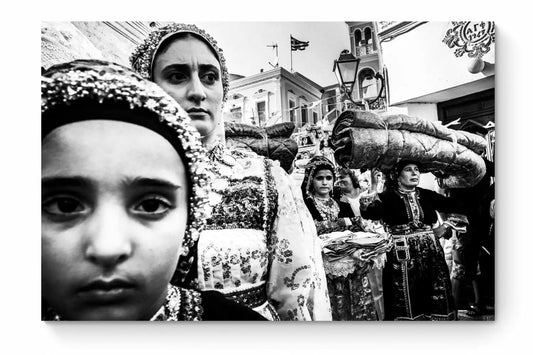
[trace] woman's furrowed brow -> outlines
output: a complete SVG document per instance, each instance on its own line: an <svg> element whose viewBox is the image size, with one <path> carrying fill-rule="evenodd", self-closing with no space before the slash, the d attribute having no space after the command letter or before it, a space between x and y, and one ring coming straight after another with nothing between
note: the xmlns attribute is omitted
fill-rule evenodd
<svg viewBox="0 0 533 355"><path fill-rule="evenodd" d="M210 64L200 64L199 67L200 71L214 71L218 73L220 72L219 68L217 66Z"/></svg>
<svg viewBox="0 0 533 355"><path fill-rule="evenodd" d="M182 72L189 72L190 70L189 65L185 64L175 63L165 66L162 70L162 73L165 73L176 70Z"/></svg>

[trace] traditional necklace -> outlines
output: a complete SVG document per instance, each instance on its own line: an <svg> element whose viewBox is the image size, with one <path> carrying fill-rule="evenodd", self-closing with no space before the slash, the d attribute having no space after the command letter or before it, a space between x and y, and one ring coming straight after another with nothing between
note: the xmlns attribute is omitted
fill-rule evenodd
<svg viewBox="0 0 533 355"><path fill-rule="evenodd" d="M338 204L330 197L325 198L321 198L314 195L311 196L317 209L323 220L326 221L332 220L337 218L340 211Z"/></svg>

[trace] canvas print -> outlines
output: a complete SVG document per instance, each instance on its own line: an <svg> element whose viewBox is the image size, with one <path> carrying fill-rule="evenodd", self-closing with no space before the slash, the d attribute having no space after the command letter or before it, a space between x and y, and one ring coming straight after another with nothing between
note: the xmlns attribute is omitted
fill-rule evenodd
<svg viewBox="0 0 533 355"><path fill-rule="evenodd" d="M358 321L429 320L452 321L494 320L495 116L495 22L361 21L329 22L212 22L190 23L146 21L103 22L43 22L41 26L42 222L42 321L96 320L189 321Z"/></svg>

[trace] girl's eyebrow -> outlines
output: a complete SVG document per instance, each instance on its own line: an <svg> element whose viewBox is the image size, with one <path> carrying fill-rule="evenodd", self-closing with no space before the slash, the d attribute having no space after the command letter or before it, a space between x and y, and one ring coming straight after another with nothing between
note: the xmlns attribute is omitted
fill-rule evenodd
<svg viewBox="0 0 533 355"><path fill-rule="evenodd" d="M94 183L90 180L84 177L80 176L54 176L50 177L43 177L41 180L43 189L49 189L69 187L90 188L94 188Z"/></svg>
<svg viewBox="0 0 533 355"><path fill-rule="evenodd" d="M41 181L43 189L55 189L59 188L72 187L90 189L95 187L95 183L89 179L81 176L54 176L50 177L43 177ZM158 178L137 177L130 179L126 179L122 182L126 185L134 187L152 187L174 190L181 188L181 186L179 185L164 179Z"/></svg>
<svg viewBox="0 0 533 355"><path fill-rule="evenodd" d="M158 178L140 177L136 177L131 179L126 179L122 182L126 185L133 187L144 187L161 188L174 191L182 187L181 186L165 179Z"/></svg>

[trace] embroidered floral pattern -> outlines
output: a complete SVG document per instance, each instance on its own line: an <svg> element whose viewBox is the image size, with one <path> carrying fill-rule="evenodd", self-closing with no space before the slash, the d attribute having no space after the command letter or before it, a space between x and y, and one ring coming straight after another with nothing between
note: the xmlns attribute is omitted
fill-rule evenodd
<svg viewBox="0 0 533 355"><path fill-rule="evenodd" d="M268 304L255 309L268 319L310 319L331 320L328 294L316 285L326 286L319 244L313 222L301 199L294 194L287 175L281 168L270 161L253 153L219 148L211 153L215 175L214 191L220 198L210 200L212 212L205 231L200 239L199 250L200 257L198 274L201 289L217 289L227 295L254 287L260 287L268 297ZM249 296L242 301L250 307L254 307ZM298 211L297 204L304 208Z"/></svg>
<svg viewBox="0 0 533 355"><path fill-rule="evenodd" d="M299 267L292 273L291 277L288 277L284 278L284 284L288 287L289 287L293 290L299 289L300 285L300 284L295 282L296 276L300 271L305 270L310 268L310 266L309 265L306 265ZM310 281L309 277L305 279L301 287L305 287L304 284L307 285Z"/></svg>
<svg viewBox="0 0 533 355"><path fill-rule="evenodd" d="M286 238L278 242L277 236L272 236L271 238L273 243L271 248L273 255L274 259L282 263L288 264L292 262L291 256L293 255L293 250L289 249L290 243Z"/></svg>
<svg viewBox="0 0 533 355"><path fill-rule="evenodd" d="M208 229L214 226L227 228L228 224L233 226L233 228L243 228L262 229L263 225L263 218L265 210L263 192L260 185L262 181L257 177L248 177L242 180L229 180L229 185L227 189L218 192L223 196L220 202L213 208L211 217L208 221Z"/></svg>

